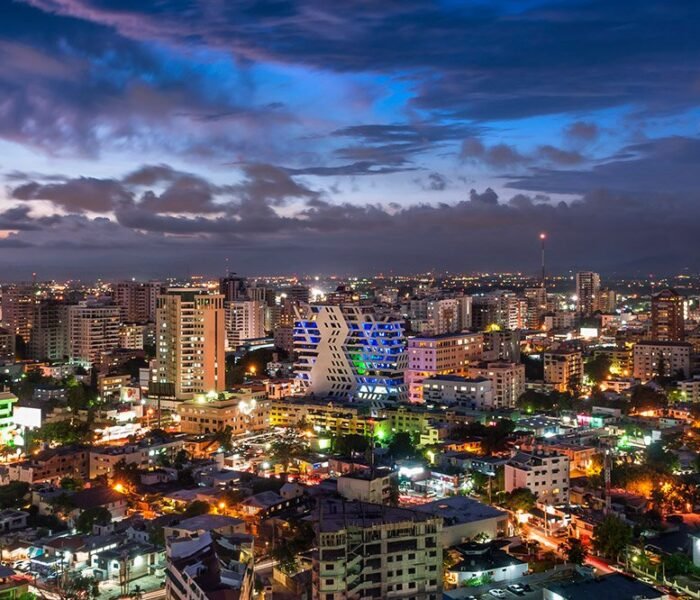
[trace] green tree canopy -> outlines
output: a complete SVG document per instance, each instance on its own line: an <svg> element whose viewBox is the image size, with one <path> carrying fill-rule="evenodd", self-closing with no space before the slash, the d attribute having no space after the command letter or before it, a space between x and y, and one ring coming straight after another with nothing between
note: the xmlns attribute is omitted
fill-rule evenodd
<svg viewBox="0 0 700 600"><path fill-rule="evenodd" d="M584 562L586 555L585 549L580 539L569 537L566 542L561 545L561 547L568 562L580 565Z"/></svg>
<svg viewBox="0 0 700 600"><path fill-rule="evenodd" d="M204 501L195 500L188 505L183 514L183 518L189 518L209 513L210 509L210 505Z"/></svg>
<svg viewBox="0 0 700 600"><path fill-rule="evenodd" d="M504 505L509 509L513 511L517 511L530 512L535 505L536 501L536 495L527 488L523 487L517 488L506 494Z"/></svg>
<svg viewBox="0 0 700 600"><path fill-rule="evenodd" d="M91 533L94 525L108 525L112 520L112 516L109 510L103 507L95 507L84 510L78 517L75 523L76 529L82 533Z"/></svg>
<svg viewBox="0 0 700 600"><path fill-rule="evenodd" d="M615 559L625 548L632 541L632 529L620 519L614 515L607 515L601 523L594 528L593 545L596 550L605 557Z"/></svg>
<svg viewBox="0 0 700 600"><path fill-rule="evenodd" d="M592 357L587 360L584 366L584 373L590 378L593 383L598 384L604 381L609 374L611 363L609 356L603 354L599 354Z"/></svg>

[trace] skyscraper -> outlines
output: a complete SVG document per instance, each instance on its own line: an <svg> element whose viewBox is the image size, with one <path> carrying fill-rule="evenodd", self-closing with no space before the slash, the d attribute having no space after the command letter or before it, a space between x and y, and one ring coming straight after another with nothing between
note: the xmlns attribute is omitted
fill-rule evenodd
<svg viewBox="0 0 700 600"><path fill-rule="evenodd" d="M47 359L52 361L63 360L68 354L68 306L60 301L47 299L34 306L33 326L31 332L30 347L30 354L32 358L42 360Z"/></svg>
<svg viewBox="0 0 700 600"><path fill-rule="evenodd" d="M227 344L229 349L235 349L242 345L246 340L260 338L264 337L265 333L264 323L265 317L265 305L263 301L259 300L239 300L225 303L225 313Z"/></svg>
<svg viewBox="0 0 700 600"><path fill-rule="evenodd" d="M598 298L600 291L600 277L598 273L592 272L580 272L576 274L577 312L582 316L588 316L594 313L598 307Z"/></svg>
<svg viewBox="0 0 700 600"><path fill-rule="evenodd" d="M115 302L122 310L122 314L124 321L141 323L155 320L155 316L157 303L157 298L161 291L161 284L157 282L147 282L125 281L116 284L114 288L114 296Z"/></svg>
<svg viewBox="0 0 700 600"><path fill-rule="evenodd" d="M33 284L24 283L22 284L12 284L3 288L2 295L2 323L4 327L23 339L25 343L29 342L33 325L34 309L38 301Z"/></svg>
<svg viewBox="0 0 700 600"><path fill-rule="evenodd" d="M294 350L298 357L295 366L296 375L309 392L319 396L346 398L354 396L368 400L380 400L385 399L406 400L406 387L404 381L404 372L407 366L406 343L403 320L377 315L373 308L350 305L313 305L310 318L301 318L295 323L294 336Z"/></svg>
<svg viewBox="0 0 700 600"><path fill-rule="evenodd" d="M652 324L652 339L660 341L683 341L685 337L684 322L684 298L677 292L673 289L668 288L657 293L652 296L651 310Z"/></svg>
<svg viewBox="0 0 700 600"><path fill-rule="evenodd" d="M205 289L171 288L158 298L157 319L157 340L158 382L173 384L173 394L178 398L190 398L196 394L223 391L225 387L225 322L223 302L225 298L220 294L208 294Z"/></svg>
<svg viewBox="0 0 700 600"><path fill-rule="evenodd" d="M107 305L92 301L84 301L68 308L68 351L70 359L92 365L101 363L102 353L113 350L119 346L120 307L113 305Z"/></svg>

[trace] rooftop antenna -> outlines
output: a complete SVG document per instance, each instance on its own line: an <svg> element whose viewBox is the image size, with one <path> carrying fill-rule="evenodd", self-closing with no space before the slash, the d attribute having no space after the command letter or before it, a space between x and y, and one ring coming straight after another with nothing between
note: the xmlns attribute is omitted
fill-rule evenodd
<svg viewBox="0 0 700 600"><path fill-rule="evenodd" d="M545 245L546 235L543 231L539 236L541 243L541 285L544 289L546 280L545 277Z"/></svg>

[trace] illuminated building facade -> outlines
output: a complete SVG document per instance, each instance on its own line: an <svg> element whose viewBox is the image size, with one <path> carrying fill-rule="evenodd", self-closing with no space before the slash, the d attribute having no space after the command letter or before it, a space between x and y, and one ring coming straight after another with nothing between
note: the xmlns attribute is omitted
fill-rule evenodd
<svg viewBox="0 0 700 600"><path fill-rule="evenodd" d="M582 316L588 316L594 313L598 307L598 301L600 290L600 274L593 272L580 272L576 274L577 312Z"/></svg>
<svg viewBox="0 0 700 600"><path fill-rule="evenodd" d="M211 391L219 392L225 389L225 337L223 296L219 294L209 294L204 289L172 288L158 298L157 321L157 341L158 383L173 384L173 394L178 398L184 399Z"/></svg>
<svg viewBox="0 0 700 600"><path fill-rule="evenodd" d="M650 380L657 376L672 377L682 374L681 377L687 378L689 376L692 345L684 342L643 341L636 344L633 349L633 376L645 382Z"/></svg>
<svg viewBox="0 0 700 600"><path fill-rule="evenodd" d="M408 388L409 400L414 403L423 403L423 380L435 376L452 374L463 375L470 361L481 359L483 349L483 335L479 333L460 333L428 337L422 336L409 339L407 352L408 358L408 368L406 372L406 383Z"/></svg>
<svg viewBox="0 0 700 600"><path fill-rule="evenodd" d="M294 332L294 349L297 355L295 366L296 377L301 381L308 393L321 397L345 398L356 397L364 400L405 399L406 393L404 374L407 365L406 344L403 321L389 317L379 317L372 307L337 305L312 305L310 317L296 320Z"/></svg>
<svg viewBox="0 0 700 600"><path fill-rule="evenodd" d="M581 386L583 378L583 359L580 351L574 350L561 349L549 351L544 353L544 379L545 383L553 384L556 390L562 392L566 392L577 388Z"/></svg>
<svg viewBox="0 0 700 600"><path fill-rule="evenodd" d="M266 394L264 389L258 392L226 394L221 398L215 394L199 395L178 405L178 413L180 417L180 428L183 433L201 434L221 431L230 426L233 436L258 431L267 431L270 426L270 401L266 400Z"/></svg>
<svg viewBox="0 0 700 600"><path fill-rule="evenodd" d="M684 341L685 336L684 323L684 298L679 293L672 289L665 289L652 296L651 309L652 328L651 335L652 340L680 342Z"/></svg>

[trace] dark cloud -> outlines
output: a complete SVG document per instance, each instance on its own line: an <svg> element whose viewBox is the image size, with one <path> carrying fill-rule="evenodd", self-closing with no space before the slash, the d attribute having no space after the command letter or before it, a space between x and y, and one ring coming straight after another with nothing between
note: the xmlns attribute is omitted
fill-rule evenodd
<svg viewBox="0 0 700 600"><path fill-rule="evenodd" d="M464 140L461 146L460 159L476 163L480 163L492 168L499 169L527 166L532 166L543 163L565 166L577 165L583 162L584 158L578 151L562 149L551 145L542 145L538 147L531 153L523 153L514 146L502 143L488 146L479 139L472 137Z"/></svg>
<svg viewBox="0 0 700 600"><path fill-rule="evenodd" d="M672 193L695 193L698 189L697 165L700 164L700 140L695 138L671 137L653 140L625 147L614 157L586 170L569 170L537 169L533 174L524 176L508 183L508 187L524 190L571 194L583 194L595 189L605 189L617 192L640 193L646 195Z"/></svg>
<svg viewBox="0 0 700 600"><path fill-rule="evenodd" d="M77 211L108 212L117 204L131 201L132 197L119 181L108 179L101 179L81 177L60 183L41 184L33 181L19 186L12 190L12 198L25 201L40 200L47 200L68 211Z"/></svg>
<svg viewBox="0 0 700 600"><path fill-rule="evenodd" d="M433 172L428 174L425 179L418 178L414 180L423 190L430 191L443 191L447 189L449 182L445 176L437 172Z"/></svg>
<svg viewBox="0 0 700 600"><path fill-rule="evenodd" d="M290 175L310 175L323 177L328 176L353 176L380 175L410 171L414 171L418 167L383 166L371 161L358 161L352 163L334 166L314 166L296 169L289 168L285 169Z"/></svg>
<svg viewBox="0 0 700 600"><path fill-rule="evenodd" d="M596 140L600 134L600 129L597 124L591 122L577 121L572 123L565 129L564 133L566 137L574 141L587 143Z"/></svg>
<svg viewBox="0 0 700 600"><path fill-rule="evenodd" d="M500 119L592 109L644 102L648 107L694 106L694 85L700 53L700 5L674 0L603 2L599 0L538 2L515 8L510 4L436 3L429 0L387 1L370 5L362 0L334 3L318 0L282 0L265 6L263 11L255 0L243 0L211 8L184 0L159 3L113 3L102 0L32 0L33 4L46 10L113 27L126 37L147 40L158 39L173 44L206 43L254 61L272 60L346 72L410 73L417 86L416 106L474 119Z"/></svg>

